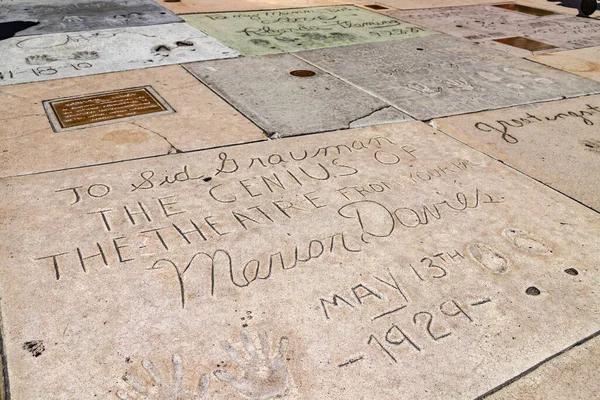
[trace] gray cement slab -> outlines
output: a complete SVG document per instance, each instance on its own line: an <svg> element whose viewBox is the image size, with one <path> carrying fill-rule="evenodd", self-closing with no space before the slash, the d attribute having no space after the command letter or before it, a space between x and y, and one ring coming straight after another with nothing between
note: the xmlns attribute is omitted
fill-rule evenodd
<svg viewBox="0 0 600 400"><path fill-rule="evenodd" d="M188 399L285 398L294 399L473 399L600 330L599 265L600 215L424 124L411 122L331 133L90 168L0 180L1 196L0 217L8 234L0 244L0 280L5 354L13 399ZM576 268L578 276L564 272Z"/></svg>
<svg viewBox="0 0 600 400"><path fill-rule="evenodd" d="M193 26L214 37L242 54L247 56L271 54L366 43L405 39L430 35L433 31L355 6L332 6L330 7L315 7L261 11L185 15L184 19Z"/></svg>
<svg viewBox="0 0 600 400"><path fill-rule="evenodd" d="M184 23L175 23L151 26L100 30L75 33L52 34L10 38L0 42L0 86L21 83L51 80L70 77L89 75L205 60L236 57L237 53L210 37Z"/></svg>
<svg viewBox="0 0 600 400"><path fill-rule="evenodd" d="M462 141L544 183L600 212L600 96L591 96L573 99L458 116L432 121L439 129Z"/></svg>
<svg viewBox="0 0 600 400"><path fill-rule="evenodd" d="M351 128L382 123L412 120L412 118L381 100L308 64L292 55L272 55L257 57L245 57L224 61L187 64L186 68L199 79L263 129L272 137L280 137Z"/></svg>
<svg viewBox="0 0 600 400"><path fill-rule="evenodd" d="M425 120L437 117L557 99L600 92L600 85L596 82L498 52L486 49L447 35L434 35L403 41L354 46L297 53L298 57L302 58L324 70L372 93L415 118Z"/></svg>
<svg viewBox="0 0 600 400"><path fill-rule="evenodd" d="M180 22L184 21L168 10L151 0L95 0L91 1L81 0L45 0L32 3L0 3L0 31L8 28L8 24L15 21L33 21L37 24L25 29L12 31L15 37L43 34L85 31L112 28L121 28Z"/></svg>

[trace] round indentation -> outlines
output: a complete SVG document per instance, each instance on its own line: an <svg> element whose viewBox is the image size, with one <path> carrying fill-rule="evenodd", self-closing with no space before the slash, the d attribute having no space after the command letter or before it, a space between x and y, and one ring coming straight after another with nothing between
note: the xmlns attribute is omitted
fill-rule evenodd
<svg viewBox="0 0 600 400"><path fill-rule="evenodd" d="M533 286L529 287L525 291L527 295L533 296L537 296L541 294L541 291L537 288Z"/></svg>
<svg viewBox="0 0 600 400"><path fill-rule="evenodd" d="M563 271L569 275L575 276L579 274L579 272L574 268L568 268Z"/></svg>
<svg viewBox="0 0 600 400"><path fill-rule="evenodd" d="M311 77L317 74L313 71L309 70L294 70L289 73L292 75L298 77Z"/></svg>

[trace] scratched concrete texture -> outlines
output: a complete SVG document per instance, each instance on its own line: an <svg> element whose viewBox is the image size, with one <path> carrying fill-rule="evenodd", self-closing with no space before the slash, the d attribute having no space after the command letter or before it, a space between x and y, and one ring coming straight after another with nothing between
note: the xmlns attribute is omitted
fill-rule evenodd
<svg viewBox="0 0 600 400"><path fill-rule="evenodd" d="M588 78L593 80L600 81L600 47L593 47L556 53L535 55L528 58L533 61Z"/></svg>
<svg viewBox="0 0 600 400"><path fill-rule="evenodd" d="M535 400L576 398L581 399L596 399L600 391L600 340L597 336L587 342L579 345L543 364L527 375L486 398L486 400L507 400L524 399Z"/></svg>
<svg viewBox="0 0 600 400"><path fill-rule="evenodd" d="M549 15L538 16L488 5L472 5L474 6L440 8L405 11L394 10L385 12L386 15L430 28L475 42L481 43L518 56L526 56L535 53L542 53L591 47L600 45L600 21L593 19L586 19L557 13ZM555 47L555 48L530 51L495 42L496 38L522 37L532 39Z"/></svg>
<svg viewBox="0 0 600 400"><path fill-rule="evenodd" d="M99 0L89 1L55 0L29 3L16 3L0 4L0 29L6 28L6 23L13 21L32 21L38 23L26 29L14 32L14 37L43 34L94 30L112 28L120 28L180 22L183 21L170 11L151 0Z"/></svg>
<svg viewBox="0 0 600 400"><path fill-rule="evenodd" d="M600 123L600 96L589 96L580 98L534 105L530 105L481 113L456 116L432 121L436 127L463 142L497 159L575 199L600 213L600 139L598 135Z"/></svg>
<svg viewBox="0 0 600 400"><path fill-rule="evenodd" d="M119 161L135 158L162 155L267 139L263 132L179 66L162 67L76 78L28 85L28 90L23 91L21 86L9 86L0 88L0 107L3 111L0 120L0 176L21 175ZM176 112L168 115L146 115L139 119L124 121L113 121L104 125L63 132L53 132L42 103L46 100L141 86L151 86Z"/></svg>
<svg viewBox="0 0 600 400"><path fill-rule="evenodd" d="M403 41L301 52L296 55L328 72L370 92L417 119L425 120L438 117L556 99L600 92L600 85L596 82L498 52L485 49L446 35L431 36Z"/></svg>
<svg viewBox="0 0 600 400"><path fill-rule="evenodd" d="M216 62L206 62L187 64L186 68L199 79L263 129L272 137L280 137L350 128L385 123L412 120L412 118L381 100L308 64L292 55L271 55L259 57L246 57ZM295 76L291 74L305 72L312 76Z"/></svg>
<svg viewBox="0 0 600 400"><path fill-rule="evenodd" d="M435 32L393 18L353 6L334 6L330 7L317 7L289 10L279 10L236 13L194 14L182 16L188 23L246 56L263 55L357 44L399 40L430 35Z"/></svg>
<svg viewBox="0 0 600 400"><path fill-rule="evenodd" d="M0 60L0 86L6 85L112 72L197 61L215 59L237 57L237 53L210 37L184 23L175 23L141 27L110 29L73 33L41 35L23 38L11 38L0 42L0 52L3 56Z"/></svg>
<svg viewBox="0 0 600 400"><path fill-rule="evenodd" d="M598 287L600 215L420 122L406 122L123 163L0 180L0 218L11 235L0 243L0 278L5 345L12 396L17 399L74 398L160 399L183 398L331 399L366 398L473 399L562 350L600 330ZM564 272L566 267L577 269L577 277Z"/></svg>

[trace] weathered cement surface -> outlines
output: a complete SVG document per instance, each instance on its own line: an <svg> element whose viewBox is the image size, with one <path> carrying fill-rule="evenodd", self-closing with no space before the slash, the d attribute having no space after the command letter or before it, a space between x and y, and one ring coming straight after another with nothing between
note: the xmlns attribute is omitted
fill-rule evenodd
<svg viewBox="0 0 600 400"><path fill-rule="evenodd" d="M291 55L272 55L259 57L246 57L215 62L204 62L185 65L187 69L236 108L262 128L271 136L279 137L343 129L413 119L381 100L314 67ZM308 77L293 76L290 71L310 71L316 75Z"/></svg>
<svg viewBox="0 0 600 400"><path fill-rule="evenodd" d="M531 51L522 52L513 47L492 42L493 39L512 37L525 37L555 46L555 49L536 51L534 53L542 53L558 51L562 49L575 49L600 45L600 21L558 14L543 16L538 16L487 5L475 5L471 6L443 8L407 11L386 11L385 14L403 20L421 25L476 42L480 42L517 55L531 55Z"/></svg>
<svg viewBox="0 0 600 400"><path fill-rule="evenodd" d="M244 55L263 55L357 44L398 40L429 35L435 32L355 6L331 6L286 10L234 13L200 14L185 15L184 19L193 26L214 37Z"/></svg>
<svg viewBox="0 0 600 400"><path fill-rule="evenodd" d="M348 4L348 2L339 0L188 0L177 2L166 2L158 0L161 5L179 14L207 12L253 11L260 10L270 10L274 9L325 6L340 4Z"/></svg>
<svg viewBox="0 0 600 400"><path fill-rule="evenodd" d="M395 42L353 46L344 48L318 50L298 53L299 57L374 94L415 118L424 120L437 117L555 99L600 92L600 84L538 64L508 56L502 53L484 49L446 35L433 35L428 37Z"/></svg>
<svg viewBox="0 0 600 400"><path fill-rule="evenodd" d="M14 36L22 36L94 30L112 28L122 28L169 23L181 22L182 20L170 11L162 7L152 0L94 0L90 1L56 0L46 0L41 2L29 3L0 3L0 25L10 21L34 21L39 23L27 29L15 32Z"/></svg>
<svg viewBox="0 0 600 400"><path fill-rule="evenodd" d="M403 10L418 9L460 6L490 3L499 3L498 1L490 0L422 0L418 1L410 0L381 0L376 3L378 3Z"/></svg>
<svg viewBox="0 0 600 400"><path fill-rule="evenodd" d="M548 54L541 54L529 57L530 60L588 78L593 80L600 81L600 47L588 48Z"/></svg>
<svg viewBox="0 0 600 400"><path fill-rule="evenodd" d="M187 62L236 57L237 53L211 38L184 23L174 23L143 27L111 29L73 33L40 35L22 38L12 38L0 41L0 86L20 83L58 79L62 78L96 74Z"/></svg>
<svg viewBox="0 0 600 400"><path fill-rule="evenodd" d="M458 116L433 121L439 129L468 144L537 179L600 212L600 95L581 98L474 114Z"/></svg>
<svg viewBox="0 0 600 400"><path fill-rule="evenodd" d="M19 399L57 398L137 399L148 388L147 399L186 398L266 398L327 399L370 398L385 399L474 398L600 329L598 286L600 216L552 190L425 125L412 122L132 162L2 180L1 218L10 234L1 244L0 278L5 339L12 396ZM538 296L525 294L529 286L539 288ZM565 268L577 268L577 277L564 273ZM257 339L264 329L270 336Z"/></svg>
<svg viewBox="0 0 600 400"><path fill-rule="evenodd" d="M577 6L578 2L565 1L555 2L544 0L519 0L517 3L530 6L542 8L561 13L573 15L577 15L579 12ZM591 18L596 19L600 18L600 13L597 12L586 18ZM565 2L572 7L564 6Z"/></svg>
<svg viewBox="0 0 600 400"><path fill-rule="evenodd" d="M266 139L265 134L178 65L163 67L55 81L29 84L26 91L21 85L0 88L0 107L3 111L0 117L0 176L7 176L40 172L130 159ZM57 133L52 128L44 111L42 101L61 97L65 97L149 85L177 112L166 115L150 115L128 121L118 121L100 126Z"/></svg>
<svg viewBox="0 0 600 400"><path fill-rule="evenodd" d="M537 369L519 380L486 398L486 400L504 400L527 399L534 400L557 399L596 399L600 390L600 338L596 337L588 342L573 348L542 365Z"/></svg>

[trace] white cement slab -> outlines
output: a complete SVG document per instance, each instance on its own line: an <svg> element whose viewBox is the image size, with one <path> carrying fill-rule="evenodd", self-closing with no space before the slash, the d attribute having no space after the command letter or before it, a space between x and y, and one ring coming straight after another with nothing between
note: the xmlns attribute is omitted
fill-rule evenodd
<svg viewBox="0 0 600 400"><path fill-rule="evenodd" d="M427 37L393 42L300 52L297 56L376 95L390 104L416 118L425 120L437 117L557 99L600 92L600 85L596 82L498 52L489 50L446 35L434 35Z"/></svg>
<svg viewBox="0 0 600 400"><path fill-rule="evenodd" d="M573 198L600 212L600 95L580 98L453 117L432 121L439 129Z"/></svg>
<svg viewBox="0 0 600 400"><path fill-rule="evenodd" d="M546 65L591 79L600 81L600 47L587 48L548 54L541 54L529 57L530 60Z"/></svg>
<svg viewBox="0 0 600 400"><path fill-rule="evenodd" d="M1 242L0 274L4 343L13 399L139 399L206 398L373 399L474 399L600 329L599 252L600 215L422 123L411 122L312 136L34 176L2 179L0 217L9 236ZM577 277L564 273L565 268L576 268Z"/></svg>
<svg viewBox="0 0 600 400"><path fill-rule="evenodd" d="M280 137L350 128L385 123L412 120L412 118L381 100L308 64L292 55L272 55L259 57L246 57L215 62L206 62L187 64L186 68L199 79L263 129L273 137Z"/></svg>
<svg viewBox="0 0 600 400"><path fill-rule="evenodd" d="M16 21L32 21L37 24L25 29L18 28L13 30L12 34L16 37L43 34L82 31L115 28L121 28L169 23L181 22L182 20L170 11L151 0L46 0L29 3L0 3L0 31ZM7 35L12 32L3 32Z"/></svg>
<svg viewBox="0 0 600 400"><path fill-rule="evenodd" d="M184 23L175 23L142 27L111 29L73 33L40 35L21 38L12 38L0 41L0 86L6 85L112 72L195 61L236 57L238 54L212 38Z"/></svg>

